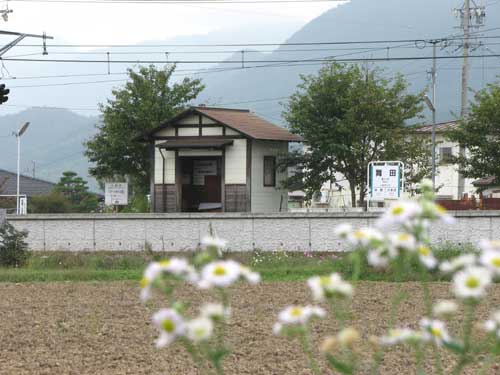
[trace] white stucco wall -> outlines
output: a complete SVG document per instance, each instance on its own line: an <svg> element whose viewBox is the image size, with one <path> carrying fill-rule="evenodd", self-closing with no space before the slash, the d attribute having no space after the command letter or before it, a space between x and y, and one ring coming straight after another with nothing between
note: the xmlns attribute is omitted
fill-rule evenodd
<svg viewBox="0 0 500 375"><path fill-rule="evenodd" d="M218 136L223 134L223 130L222 127L205 127L203 128L202 129L202 136Z"/></svg>
<svg viewBox="0 0 500 375"><path fill-rule="evenodd" d="M281 182L287 177L285 172L276 172L276 187L264 187L264 156L277 156L282 153L287 152L288 148L288 142L258 141L252 141L252 162L251 185L251 212L263 212L278 211L280 208L280 201L282 209L287 209L288 203L288 192L280 188Z"/></svg>
<svg viewBox="0 0 500 375"><path fill-rule="evenodd" d="M198 127L194 128L190 127L179 127L178 130L178 136L199 136L199 129Z"/></svg>
<svg viewBox="0 0 500 375"><path fill-rule="evenodd" d="M175 152L163 150L163 154L165 157L165 184L175 184ZM159 149L155 147L155 155L154 178L155 184L163 184L163 171L162 167L163 159ZM164 142L165 141L156 141L156 144Z"/></svg>
<svg viewBox="0 0 500 375"><path fill-rule="evenodd" d="M28 231L27 243L32 251L139 251L144 250L145 244L151 244L153 251L192 251L198 248L201 240L208 232L209 225L212 225L220 237L228 240L228 249L232 251L250 251L254 249L298 251L343 251L348 249L344 241L335 236L334 228L342 223L350 223L353 227L372 226L378 216L374 213L340 213L262 214L244 213L186 214L95 214L6 216L8 220L18 229ZM465 211L452 213L457 219L457 223L451 226L443 223L434 224L431 229L431 239L433 244L441 244L447 242L458 244L476 244L481 239L500 239L500 211Z"/></svg>
<svg viewBox="0 0 500 375"><path fill-rule="evenodd" d="M225 184L246 184L246 167L247 145L247 139L235 139L232 145L226 147L225 158Z"/></svg>

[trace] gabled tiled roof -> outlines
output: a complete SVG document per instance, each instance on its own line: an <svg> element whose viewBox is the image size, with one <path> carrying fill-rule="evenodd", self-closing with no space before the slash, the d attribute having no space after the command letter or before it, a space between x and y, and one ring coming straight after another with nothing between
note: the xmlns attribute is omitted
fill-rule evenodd
<svg viewBox="0 0 500 375"><path fill-rule="evenodd" d="M50 193L55 185L55 183L23 175L20 175L20 194L25 194L28 196L33 196L46 194ZM15 195L17 188L17 175L16 173L0 169L0 194L9 195Z"/></svg>
<svg viewBox="0 0 500 375"><path fill-rule="evenodd" d="M178 121L183 118L193 114L200 114L209 118L216 122L226 126L250 138L258 140L272 140L279 141L300 142L304 141L302 137L291 133L286 129L270 122L256 115L248 110L199 106L190 108L156 128L135 139L138 140L149 140L154 137L154 134L160 130L173 126Z"/></svg>
<svg viewBox="0 0 500 375"><path fill-rule="evenodd" d="M497 185L499 184L495 184L496 180L497 179L493 176L487 176L489 177L484 177L476 180L472 182L472 185L475 186L486 186Z"/></svg>
<svg viewBox="0 0 500 375"><path fill-rule="evenodd" d="M286 129L269 122L262 118L247 110L239 110L222 108L202 107L194 107L197 111L214 120L230 127L240 132L249 136L254 139L265 140L273 140L292 141L299 142L303 140L300 136L291 133Z"/></svg>
<svg viewBox="0 0 500 375"><path fill-rule="evenodd" d="M436 132L444 132L458 128L460 122L456 121L447 121L449 122L437 123L436 126ZM420 133L431 133L433 125L431 124L425 124L427 125L423 125L414 127L415 132Z"/></svg>

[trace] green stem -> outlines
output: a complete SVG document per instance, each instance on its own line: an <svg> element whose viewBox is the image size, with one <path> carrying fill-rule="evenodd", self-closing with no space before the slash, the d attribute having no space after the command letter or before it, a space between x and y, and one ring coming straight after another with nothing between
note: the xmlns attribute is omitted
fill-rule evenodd
<svg viewBox="0 0 500 375"><path fill-rule="evenodd" d="M476 301L471 300L465 302L464 322L463 329L463 352L460 356L457 364L453 371L453 375L459 375L465 366L469 361L469 353L471 346L471 334L473 326L474 316L475 310L477 305Z"/></svg>
<svg viewBox="0 0 500 375"><path fill-rule="evenodd" d="M190 355L193 360L193 361L200 371L205 374L211 374L211 370L207 367L203 357L199 355L198 351L196 348L190 341L186 340L182 340L182 342L186 350Z"/></svg>
<svg viewBox="0 0 500 375"><path fill-rule="evenodd" d="M424 353L420 344L416 344L415 346L416 366L416 374L419 375L425 375L424 367L424 361L425 357Z"/></svg>
<svg viewBox="0 0 500 375"><path fill-rule="evenodd" d="M306 356L308 360L310 369L312 370L314 374L319 375L321 374L318 364L311 347L309 330L308 326L303 333L301 333L299 337L300 339L302 349Z"/></svg>

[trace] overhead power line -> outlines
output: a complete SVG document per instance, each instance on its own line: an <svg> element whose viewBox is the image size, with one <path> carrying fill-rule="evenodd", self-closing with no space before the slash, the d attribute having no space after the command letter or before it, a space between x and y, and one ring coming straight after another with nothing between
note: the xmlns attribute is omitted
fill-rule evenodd
<svg viewBox="0 0 500 375"><path fill-rule="evenodd" d="M405 43L428 43L437 39L452 41L459 41L463 40L463 36L458 35L454 36L435 38L396 39L380 40L335 41L323 41L301 42L269 43L226 43L204 44L175 44L171 43L159 44L146 44L142 45L134 44L47 44L47 47L58 48L115 48L119 47L128 48L142 48L165 47L175 47L184 48L195 47L199 48L216 47L259 47L306 46L329 45L344 45L367 44L382 44ZM39 45L33 44L20 44L16 47L39 47ZM481 36L482 39L499 39L500 35L494 36L486 35L488 36ZM485 30L483 32L500 30L500 26L499 27Z"/></svg>
<svg viewBox="0 0 500 375"><path fill-rule="evenodd" d="M354 58L336 59L335 57L329 58L294 59L274 60L245 60L245 63L292 63L315 62L366 62L389 61L427 60L433 59L432 56L408 56L404 57L381 57L359 58ZM3 58L4 61L21 62L56 63L97 63L106 64L110 63L115 64L164 64L166 60L124 60L80 59L40 59L18 58ZM223 60L175 60L169 62L173 64L239 64L239 61ZM437 59L459 59L463 56L449 55L451 56L438 56ZM496 55L471 55L470 58L500 57L500 54Z"/></svg>
<svg viewBox="0 0 500 375"><path fill-rule="evenodd" d="M259 4L293 3L326 3L343 2L346 0L7 0L13 2L42 3L54 3L77 4L167 4L171 5L180 4Z"/></svg>

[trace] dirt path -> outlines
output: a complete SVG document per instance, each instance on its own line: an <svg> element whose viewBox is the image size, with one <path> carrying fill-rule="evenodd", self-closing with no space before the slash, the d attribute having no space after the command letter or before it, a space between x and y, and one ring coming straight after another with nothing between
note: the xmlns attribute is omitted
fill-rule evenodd
<svg viewBox="0 0 500 375"><path fill-rule="evenodd" d="M125 282L0 284L0 374L18 375L29 374L198 374L181 347L174 346L158 352L153 345L156 333L148 320L153 307L146 308L138 300L138 289L134 283ZM289 303L302 303L310 298L304 283L294 282L265 283L256 287L238 286L232 293L241 297L233 299L233 316L230 331L233 353L226 363L226 374L310 374L304 365L304 358L294 345L285 339L272 336L271 329L278 311ZM354 303L354 325L361 328L366 338L369 334L381 334L386 326L390 297L396 288L395 284L365 282L358 286ZM415 325L424 310L420 303L421 291L417 284L407 282L403 288L410 296L400 309L399 320ZM388 354L382 368L382 374L412 374L413 358L403 353L404 349ZM484 318L486 308L500 307L500 284L491 289L490 297L479 310ZM207 294L191 289L184 289L181 296L196 303L210 300ZM314 331L317 338L336 331L331 322L322 322ZM432 294L440 299L448 296L448 284L441 283L432 285ZM452 331L457 329L460 319L453 323ZM472 368L468 373L477 373Z"/></svg>

